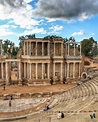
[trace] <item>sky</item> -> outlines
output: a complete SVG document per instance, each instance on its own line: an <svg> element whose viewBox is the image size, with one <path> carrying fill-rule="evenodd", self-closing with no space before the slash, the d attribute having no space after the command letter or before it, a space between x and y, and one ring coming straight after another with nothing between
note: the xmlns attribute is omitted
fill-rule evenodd
<svg viewBox="0 0 98 122"><path fill-rule="evenodd" d="M93 37L95 41L98 41L98 0L0 0L0 39L4 40L8 39L13 42L17 45L19 44L19 36L23 36L31 34L35 34L37 39L38 38L42 38L49 35L55 35L60 36L64 38L67 38L74 37L77 43L78 42L82 41L84 38L88 38Z"/></svg>

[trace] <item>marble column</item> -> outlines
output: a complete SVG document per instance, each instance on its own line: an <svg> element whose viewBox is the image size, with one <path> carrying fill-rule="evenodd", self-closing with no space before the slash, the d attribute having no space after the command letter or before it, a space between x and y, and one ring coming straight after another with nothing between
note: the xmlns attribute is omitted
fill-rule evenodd
<svg viewBox="0 0 98 122"><path fill-rule="evenodd" d="M47 50L48 53L48 57L50 54L50 42L48 42L48 49L47 47L48 51Z"/></svg>
<svg viewBox="0 0 98 122"><path fill-rule="evenodd" d="M55 77L55 63L53 63L53 77Z"/></svg>
<svg viewBox="0 0 98 122"><path fill-rule="evenodd" d="M19 79L21 79L21 62L19 62Z"/></svg>
<svg viewBox="0 0 98 122"><path fill-rule="evenodd" d="M30 65L30 81L32 79L31 72L32 68L31 67L32 66L30 62L29 66Z"/></svg>
<svg viewBox="0 0 98 122"><path fill-rule="evenodd" d="M43 66L44 64L42 62L42 80L44 78L43 75Z"/></svg>
<svg viewBox="0 0 98 122"><path fill-rule="evenodd" d="M61 78L60 78L62 82L62 77L63 67L63 63L61 61L61 74L60 72L61 77L60 75Z"/></svg>
<svg viewBox="0 0 98 122"><path fill-rule="evenodd" d="M38 79L38 63L36 63L36 79Z"/></svg>
<svg viewBox="0 0 98 122"><path fill-rule="evenodd" d="M44 56L44 42L42 42L42 56Z"/></svg>
<svg viewBox="0 0 98 122"><path fill-rule="evenodd" d="M76 55L75 52L76 48L75 50L75 47L76 46L74 42L74 57Z"/></svg>
<svg viewBox="0 0 98 122"><path fill-rule="evenodd" d="M9 73L8 68L8 62L6 62L6 85L10 84L9 83L9 80L8 71Z"/></svg>
<svg viewBox="0 0 98 122"><path fill-rule="evenodd" d="M65 79L67 76L67 71L66 73L67 70L67 66L65 62Z"/></svg>
<svg viewBox="0 0 98 122"><path fill-rule="evenodd" d="M36 57L37 55L37 41L36 43Z"/></svg>
<svg viewBox="0 0 98 122"><path fill-rule="evenodd" d="M31 42L29 42L29 55L31 55Z"/></svg>
<svg viewBox="0 0 98 122"><path fill-rule="evenodd" d="M30 42L27 42L27 55L29 55L29 44L28 43Z"/></svg>
<svg viewBox="0 0 98 122"><path fill-rule="evenodd" d="M81 63L79 63L79 79L81 76L81 69L80 66L81 68Z"/></svg>
<svg viewBox="0 0 98 122"><path fill-rule="evenodd" d="M61 43L61 56L63 56L63 43Z"/></svg>
<svg viewBox="0 0 98 122"><path fill-rule="evenodd" d="M73 64L73 78L75 78L75 61Z"/></svg>
<svg viewBox="0 0 98 122"><path fill-rule="evenodd" d="M68 44L66 42L66 55L68 55L68 47L67 49Z"/></svg>
<svg viewBox="0 0 98 122"><path fill-rule="evenodd" d="M55 41L54 43L54 57L55 55Z"/></svg>
<svg viewBox="0 0 98 122"><path fill-rule="evenodd" d="M69 61L67 64L67 78L69 78Z"/></svg>
<svg viewBox="0 0 98 122"><path fill-rule="evenodd" d="M1 56L2 54L2 42L1 44Z"/></svg>
<svg viewBox="0 0 98 122"><path fill-rule="evenodd" d="M24 56L25 54L25 41L24 43Z"/></svg>
<svg viewBox="0 0 98 122"><path fill-rule="evenodd" d="M24 61L24 78L26 78L26 63Z"/></svg>
<svg viewBox="0 0 98 122"><path fill-rule="evenodd" d="M1 64L1 67L2 79L4 78L4 72L3 65L3 61Z"/></svg>
<svg viewBox="0 0 98 122"><path fill-rule="evenodd" d="M81 55L81 42L80 44L80 57Z"/></svg>
<svg viewBox="0 0 98 122"><path fill-rule="evenodd" d="M48 77L49 80L50 78L50 63L48 63L48 68L46 69L48 69L47 73Z"/></svg>
<svg viewBox="0 0 98 122"><path fill-rule="evenodd" d="M69 42L68 44L68 57L69 55Z"/></svg>

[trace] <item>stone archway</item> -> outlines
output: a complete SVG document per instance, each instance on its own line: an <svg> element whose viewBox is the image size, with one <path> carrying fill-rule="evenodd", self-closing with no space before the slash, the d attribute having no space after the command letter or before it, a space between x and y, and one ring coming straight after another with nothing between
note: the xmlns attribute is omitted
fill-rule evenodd
<svg viewBox="0 0 98 122"><path fill-rule="evenodd" d="M87 77L88 76L86 72L82 72L81 77L82 79L86 79Z"/></svg>

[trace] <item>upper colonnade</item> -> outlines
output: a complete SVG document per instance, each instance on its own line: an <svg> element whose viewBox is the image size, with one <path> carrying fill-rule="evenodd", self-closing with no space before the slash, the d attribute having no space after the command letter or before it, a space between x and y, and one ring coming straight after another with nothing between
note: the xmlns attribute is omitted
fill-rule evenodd
<svg viewBox="0 0 98 122"><path fill-rule="evenodd" d="M0 40L0 55L2 55L2 40Z"/></svg>

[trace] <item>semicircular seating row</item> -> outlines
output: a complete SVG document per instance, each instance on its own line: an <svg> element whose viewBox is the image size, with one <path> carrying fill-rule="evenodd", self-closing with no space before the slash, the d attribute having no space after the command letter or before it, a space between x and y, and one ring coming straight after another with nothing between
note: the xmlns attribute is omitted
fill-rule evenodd
<svg viewBox="0 0 98 122"><path fill-rule="evenodd" d="M60 95L54 98L56 103L65 101L75 99L82 97L91 96L92 95L96 95L98 92L98 76L88 81L85 81L87 82L80 84L82 85L75 86L75 87L68 90L60 94L58 94Z"/></svg>

